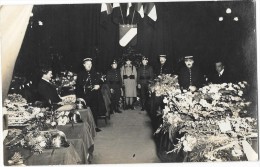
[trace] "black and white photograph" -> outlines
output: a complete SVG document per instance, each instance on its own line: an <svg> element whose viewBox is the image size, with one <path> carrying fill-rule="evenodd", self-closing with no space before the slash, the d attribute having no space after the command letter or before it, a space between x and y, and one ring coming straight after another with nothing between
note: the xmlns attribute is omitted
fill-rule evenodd
<svg viewBox="0 0 260 167"><path fill-rule="evenodd" d="M259 137L257 43L257 2L253 0L242 0L238 1L134 1L130 2L96 1L45 3L8 3L0 2L0 47L2 80L1 125L2 148L1 165L8 166L91 165L124 164L162 164L175 165L184 164L205 165L231 162L242 163L259 162Z"/></svg>

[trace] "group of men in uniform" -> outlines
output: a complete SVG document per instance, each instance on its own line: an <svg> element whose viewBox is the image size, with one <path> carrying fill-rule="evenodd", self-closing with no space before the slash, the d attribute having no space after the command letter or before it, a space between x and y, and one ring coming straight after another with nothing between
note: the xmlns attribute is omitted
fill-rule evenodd
<svg viewBox="0 0 260 167"><path fill-rule="evenodd" d="M187 90L194 91L203 85L205 81L201 72L198 67L194 66L194 60L193 56L186 56L184 60L185 65L178 73L174 73L171 66L167 62L166 55L160 55L159 58L160 62L160 66L153 71L153 69L148 63L148 58L143 56L142 61L142 65L138 68L137 73L137 88L140 89L140 96L141 100L142 110L145 110L145 108L148 96L148 91L149 81L158 76L164 74L177 74L179 82L180 88L183 90ZM100 86L102 83L99 75L92 68L92 58L85 58L83 61L84 70L78 74L76 84L76 98L83 98L85 101L87 106L91 108L96 124L97 124L97 119L99 114L105 111L100 102L102 101L102 96ZM118 69L118 64L116 60L114 60L111 65L111 69L107 73L107 83L110 89L111 95L111 112L122 113L119 109L119 101L121 96L122 80L120 73L120 69ZM42 79L38 87L40 93L46 100L54 102L58 102L61 100L58 96L56 91L49 82L52 76L51 69L46 69L48 70L43 70L43 74ZM210 78L210 82L214 83L218 83L229 82L229 76L225 70L225 67L222 61L217 61L215 65L216 65L216 74ZM100 129L98 128L95 130L100 131Z"/></svg>
<svg viewBox="0 0 260 167"><path fill-rule="evenodd" d="M195 91L199 88L203 86L206 81L198 66L194 66L194 56L185 56L184 59L185 66L181 68L178 72L173 72L173 67L168 64L166 55L159 55L159 60L160 64L155 70L148 64L148 60L149 61L147 57L142 57L142 62L140 66L137 71L137 87L140 91L140 96L142 111L146 109L145 108L149 92L148 91L149 81L153 80L156 77L163 74L174 74L178 75L178 79L181 90ZM112 97L111 99L112 103L111 107L113 111L118 113L122 113L119 109L119 101L121 94L122 79L120 76L120 70L117 68L118 64L116 60L114 60L111 65L112 69L107 72L107 83L111 89ZM224 73L224 64L220 61L215 62L216 68L216 74L209 78L209 82L214 83L218 83L229 82L229 77L226 71Z"/></svg>

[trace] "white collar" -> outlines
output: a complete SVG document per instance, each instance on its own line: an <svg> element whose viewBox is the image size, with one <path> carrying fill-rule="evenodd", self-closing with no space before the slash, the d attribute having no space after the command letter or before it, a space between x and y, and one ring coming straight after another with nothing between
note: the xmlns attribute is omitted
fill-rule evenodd
<svg viewBox="0 0 260 167"><path fill-rule="evenodd" d="M50 81L42 77L43 80L49 83L52 83Z"/></svg>
<svg viewBox="0 0 260 167"><path fill-rule="evenodd" d="M219 72L219 76L223 76L222 75L224 71L224 69L223 69Z"/></svg>

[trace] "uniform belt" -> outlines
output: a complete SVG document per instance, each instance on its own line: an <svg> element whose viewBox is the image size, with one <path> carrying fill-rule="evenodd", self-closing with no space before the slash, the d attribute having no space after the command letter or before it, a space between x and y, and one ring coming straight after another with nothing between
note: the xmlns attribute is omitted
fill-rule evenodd
<svg viewBox="0 0 260 167"><path fill-rule="evenodd" d="M110 84L120 84L120 81L109 81Z"/></svg>
<svg viewBox="0 0 260 167"><path fill-rule="evenodd" d="M135 79L135 76L134 75L126 76L128 75L123 75L123 79Z"/></svg>

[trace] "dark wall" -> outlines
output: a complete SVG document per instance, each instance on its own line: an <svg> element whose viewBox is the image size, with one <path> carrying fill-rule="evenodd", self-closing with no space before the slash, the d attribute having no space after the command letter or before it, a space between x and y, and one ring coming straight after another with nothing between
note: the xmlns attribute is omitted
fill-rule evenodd
<svg viewBox="0 0 260 167"><path fill-rule="evenodd" d="M137 51L149 57L152 65L156 65L159 54L167 54L168 60L177 70L179 60L180 61L184 55L194 55L196 63L200 65L205 74L211 74L214 70L214 60L221 59L225 62L227 67L234 73L234 77L240 80L247 80L256 86L256 51L255 18L255 3L251 1L233 1L231 2L178 2L156 3L158 19L155 23L146 16L142 20L136 13L135 22L138 22L138 41L136 47ZM100 13L101 4L78 4L76 5L35 5L33 11L34 15L30 20L24 41L16 65L16 72L25 73L35 73L43 64L55 64L56 70L63 68L77 72L82 68L81 62L83 58L90 56L96 59L94 63L98 71L104 72L108 69L112 59L120 56L126 50L118 45L118 25L113 22L114 15L107 16ZM232 8L232 13L228 15L225 12L227 7ZM220 16L225 17L222 22L217 21ZM238 22L232 21L235 16L239 18ZM43 26L38 25L39 20L43 22Z"/></svg>

